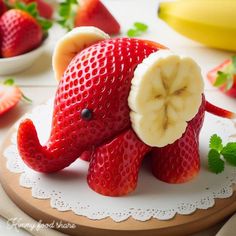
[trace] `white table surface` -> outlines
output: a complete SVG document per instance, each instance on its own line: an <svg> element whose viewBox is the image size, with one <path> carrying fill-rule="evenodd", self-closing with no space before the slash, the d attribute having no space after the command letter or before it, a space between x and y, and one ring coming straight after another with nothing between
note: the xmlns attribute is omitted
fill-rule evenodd
<svg viewBox="0 0 236 236"><path fill-rule="evenodd" d="M198 62L202 69L202 73L205 79L206 72L226 59L230 57L233 53L207 48L180 35L167 26L164 22L157 18L158 0L103 0L103 1L121 24L123 35L130 28L135 21L145 22L149 26L149 30L143 37L163 44L175 51L179 53L191 56ZM26 112L30 110L35 106L54 96L56 88L56 82L54 78L51 66L51 55L56 41L64 32L57 26L51 30L50 41L47 51L43 54L31 68L26 71L13 76L16 82L21 87L26 96L27 96L33 100L33 104L25 104L21 102L16 108L0 118L0 144L6 134L6 133L14 123L19 118ZM222 94L215 89L206 80L205 87L207 99L216 104L232 110L236 110L235 100L228 97ZM17 231L10 228L8 223L2 218L0 218L0 235L29 235L28 233L22 230ZM223 221L213 227L195 235L198 236L214 236L223 224ZM0 81L7 77L0 77ZM4 204L1 200L0 198L0 204Z"/></svg>

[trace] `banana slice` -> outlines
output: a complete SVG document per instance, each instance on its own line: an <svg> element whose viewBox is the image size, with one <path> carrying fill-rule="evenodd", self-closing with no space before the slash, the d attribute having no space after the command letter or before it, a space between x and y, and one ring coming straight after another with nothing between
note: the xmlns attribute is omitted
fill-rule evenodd
<svg viewBox="0 0 236 236"><path fill-rule="evenodd" d="M148 145L154 147L162 147L172 143L179 139L185 131L187 126L187 122L191 120L196 115L201 104L203 91L204 87L200 69L199 67L191 58L179 56L166 49L164 49L152 54L141 63L135 70L128 101L129 106L131 110L130 116L133 129L141 140Z"/></svg>
<svg viewBox="0 0 236 236"><path fill-rule="evenodd" d="M54 52L52 60L53 69L57 80L60 81L64 72L72 59L77 53L81 51L85 48L102 40L110 38L108 37L110 36L99 29L95 27L77 27L65 35L58 41L54 50Z"/></svg>

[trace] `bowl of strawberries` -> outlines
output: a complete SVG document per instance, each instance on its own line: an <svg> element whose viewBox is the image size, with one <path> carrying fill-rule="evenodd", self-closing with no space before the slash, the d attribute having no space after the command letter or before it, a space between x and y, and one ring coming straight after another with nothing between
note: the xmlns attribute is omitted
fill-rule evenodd
<svg viewBox="0 0 236 236"><path fill-rule="evenodd" d="M40 9L37 1L42 2L42 0L33 1L25 0L20 1L14 0L0 0L0 75L4 75L13 74L25 70L31 66L39 57L45 49L48 39L48 31L52 25L51 19L53 12L48 10L46 15L47 19L42 16L42 5ZM50 5L44 5L50 7Z"/></svg>

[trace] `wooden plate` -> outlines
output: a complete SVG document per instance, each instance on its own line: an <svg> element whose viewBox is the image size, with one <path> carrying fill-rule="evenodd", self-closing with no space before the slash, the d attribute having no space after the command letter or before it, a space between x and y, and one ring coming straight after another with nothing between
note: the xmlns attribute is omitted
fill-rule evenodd
<svg viewBox="0 0 236 236"><path fill-rule="evenodd" d="M137 221L131 218L123 222L119 223L114 222L112 219L108 218L101 220L91 220L85 217L79 216L70 211L64 212L60 212L57 210L50 207L50 200L41 200L33 198L31 194L31 189L24 188L19 185L19 174L11 173L6 167L6 159L3 155L4 150L10 143L10 137L15 130L12 128L5 139L0 150L0 179L3 187L10 198L25 212L37 220L41 220L45 223L59 222L63 224L68 223L75 224L76 228L59 228L60 231L71 235L87 235L91 236L95 235L97 236L102 235L104 236L113 234L113 236L120 235L124 236L129 235L133 235L137 236L142 235L148 236L153 235L169 236L170 235L188 235L202 230L215 224L231 214L236 210L236 192L231 197L226 199L217 199L214 207L206 210L198 210L194 213L190 215L176 215L172 220L162 221L156 219L152 219L145 222Z"/></svg>

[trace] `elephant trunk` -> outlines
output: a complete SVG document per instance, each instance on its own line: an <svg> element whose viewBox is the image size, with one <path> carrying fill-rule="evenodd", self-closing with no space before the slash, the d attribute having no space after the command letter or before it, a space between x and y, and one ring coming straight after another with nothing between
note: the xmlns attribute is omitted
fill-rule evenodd
<svg viewBox="0 0 236 236"><path fill-rule="evenodd" d="M56 149L54 146L54 149L50 148L50 141L48 146L41 146L38 137L35 127L33 123L30 119L25 119L20 125L18 131L17 138L17 142L19 153L25 163L31 168L36 171L46 173L50 173L58 171L68 166L78 158L82 151L78 150L78 146L75 148L70 142L70 145L64 143L60 143Z"/></svg>

